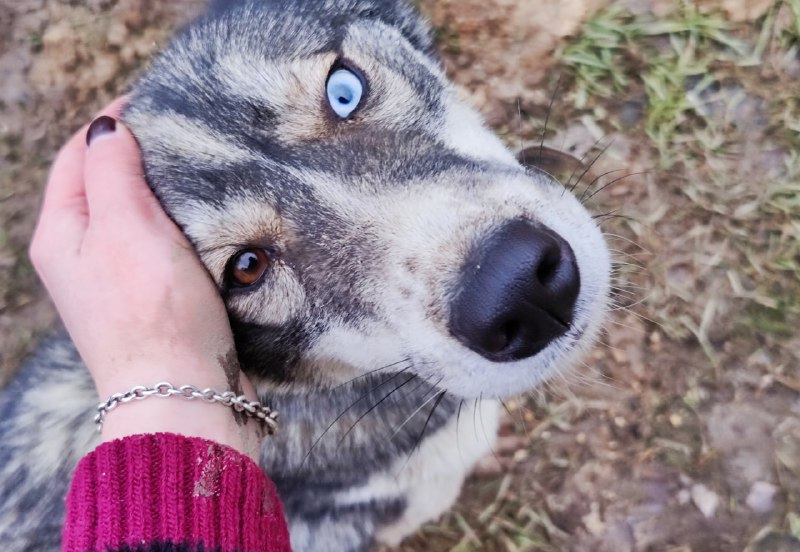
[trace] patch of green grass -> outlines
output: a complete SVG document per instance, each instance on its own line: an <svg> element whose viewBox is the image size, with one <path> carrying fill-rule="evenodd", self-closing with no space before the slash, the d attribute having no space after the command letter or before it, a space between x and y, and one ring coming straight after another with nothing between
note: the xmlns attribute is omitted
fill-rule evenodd
<svg viewBox="0 0 800 552"><path fill-rule="evenodd" d="M28 40L31 47L36 53L41 50L43 46L43 37L42 33L35 32L28 35Z"/></svg>
<svg viewBox="0 0 800 552"><path fill-rule="evenodd" d="M581 35L574 41L565 47L560 56L564 63L573 70L577 85L575 106L579 108L585 107L588 97L594 95L608 98L625 89L629 83L629 61L626 56L634 46L634 42L638 36L637 29L631 22L631 17L628 11L617 5L602 11L593 19L586 24Z"/></svg>
<svg viewBox="0 0 800 552"><path fill-rule="evenodd" d="M790 12L792 17L791 22L786 28L782 30L780 38L787 49L796 48L800 45L800 0L783 0L780 4L786 7Z"/></svg>
<svg viewBox="0 0 800 552"><path fill-rule="evenodd" d="M787 516L787 526L788 524L790 534L796 538L800 539L800 515L791 511Z"/></svg>
<svg viewBox="0 0 800 552"><path fill-rule="evenodd" d="M796 321L790 317L790 310L796 310L800 304L796 304L792 305L785 301L781 301L775 308L770 308L754 302L750 303L745 310L741 319L742 329L746 332L754 332L759 335L768 335L779 339L792 337L795 333L797 328Z"/></svg>
<svg viewBox="0 0 800 552"><path fill-rule="evenodd" d="M453 56L458 55L461 51L460 37L454 30L446 26L440 26L435 29L434 34L435 32L434 40L447 54Z"/></svg>
<svg viewBox="0 0 800 552"><path fill-rule="evenodd" d="M713 76L708 74L708 64L696 55L698 46L696 39L690 37L686 39L678 35L670 35L670 44L672 51L670 55L665 55L658 63L652 64L641 77L648 99L648 105L645 120L645 131L662 154L660 158L661 165L667 168L674 164L676 157L671 150L680 142L679 137L686 126L691 126L693 130L708 127L709 123L701 108L703 94L716 80ZM689 83L691 78L697 78L697 83L690 87Z"/></svg>
<svg viewBox="0 0 800 552"><path fill-rule="evenodd" d="M592 97L616 100L643 91L647 98L644 129L658 149L662 166L668 168L679 159L672 150L685 148L687 140L700 141L693 134L712 125L713 121L707 114L705 107L708 88L720 80L714 69L722 63L745 63L752 55L754 47L733 36L731 25L718 15L700 12L694 3L686 1L664 18L648 16L635 17L624 8L613 6L601 12L583 28L582 34L562 50L561 58L575 77L574 101L576 109L588 108Z"/></svg>
<svg viewBox="0 0 800 552"><path fill-rule="evenodd" d="M746 328L768 334L778 339L794 337L800 324L800 162L800 154L792 152L787 159L789 166L786 178L769 184L761 213L769 225L769 230L765 239L740 242L749 266L742 270L756 283L753 293L753 301L745 310L742 322Z"/></svg>

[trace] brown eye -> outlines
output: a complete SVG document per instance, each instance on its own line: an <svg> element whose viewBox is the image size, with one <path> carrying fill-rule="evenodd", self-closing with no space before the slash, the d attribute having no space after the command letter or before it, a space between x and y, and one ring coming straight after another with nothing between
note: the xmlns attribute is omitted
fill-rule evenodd
<svg viewBox="0 0 800 552"><path fill-rule="evenodd" d="M258 282L266 271L270 262L269 256L264 249L253 248L241 251L232 258L229 265L229 269L230 281L234 287L243 287L250 286Z"/></svg>

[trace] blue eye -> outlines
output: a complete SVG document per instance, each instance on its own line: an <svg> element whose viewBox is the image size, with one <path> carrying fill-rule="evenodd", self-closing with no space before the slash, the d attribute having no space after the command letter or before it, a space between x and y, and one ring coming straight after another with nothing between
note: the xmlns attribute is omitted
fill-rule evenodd
<svg viewBox="0 0 800 552"><path fill-rule="evenodd" d="M340 118L345 119L353 112L360 103L363 93L363 85L361 79L351 71L346 69L338 69L329 76L326 87L328 99L331 106L334 111Z"/></svg>

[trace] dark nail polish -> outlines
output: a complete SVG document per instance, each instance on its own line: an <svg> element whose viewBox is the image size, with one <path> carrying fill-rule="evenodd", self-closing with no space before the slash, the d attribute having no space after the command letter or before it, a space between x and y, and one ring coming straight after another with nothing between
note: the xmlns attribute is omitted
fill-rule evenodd
<svg viewBox="0 0 800 552"><path fill-rule="evenodd" d="M115 132L116 128L116 121L114 118L107 116L100 116L91 123L88 129L86 137L87 145L90 145L97 137Z"/></svg>

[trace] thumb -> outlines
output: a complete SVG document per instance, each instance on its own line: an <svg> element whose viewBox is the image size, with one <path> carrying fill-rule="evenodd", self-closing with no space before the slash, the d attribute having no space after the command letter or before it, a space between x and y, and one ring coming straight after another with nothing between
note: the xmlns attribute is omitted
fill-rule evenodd
<svg viewBox="0 0 800 552"><path fill-rule="evenodd" d="M103 115L94 120L87 132L88 149L86 155L84 176L89 217L92 222L111 220L116 226L123 220L126 225L136 220L170 222L145 181L141 157L137 142L128 129L120 122L111 117Z"/></svg>

